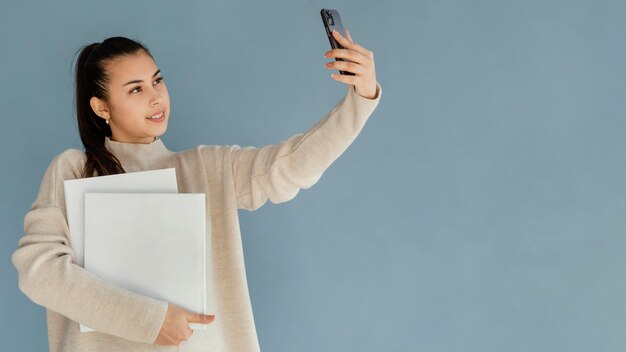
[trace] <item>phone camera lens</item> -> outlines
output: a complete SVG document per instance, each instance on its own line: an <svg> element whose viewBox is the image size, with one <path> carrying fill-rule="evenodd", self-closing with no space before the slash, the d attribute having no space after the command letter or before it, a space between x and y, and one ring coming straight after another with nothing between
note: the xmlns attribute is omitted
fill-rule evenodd
<svg viewBox="0 0 626 352"><path fill-rule="evenodd" d="M333 26L334 25L334 21L332 17L331 16L328 20L330 26Z"/></svg>

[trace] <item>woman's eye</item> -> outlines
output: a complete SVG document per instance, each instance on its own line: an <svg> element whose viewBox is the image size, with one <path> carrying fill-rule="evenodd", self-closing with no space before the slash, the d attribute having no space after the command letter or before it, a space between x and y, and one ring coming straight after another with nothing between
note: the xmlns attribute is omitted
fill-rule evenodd
<svg viewBox="0 0 626 352"><path fill-rule="evenodd" d="M164 78L163 77L159 77L159 78L154 81L157 83L157 84L162 82ZM135 93L136 91L141 89L141 87L136 87L129 92L131 93Z"/></svg>

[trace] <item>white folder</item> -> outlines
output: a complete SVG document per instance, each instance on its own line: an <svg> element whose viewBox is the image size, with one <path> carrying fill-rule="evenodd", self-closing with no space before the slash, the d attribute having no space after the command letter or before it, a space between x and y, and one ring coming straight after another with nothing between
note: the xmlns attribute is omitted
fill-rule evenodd
<svg viewBox="0 0 626 352"><path fill-rule="evenodd" d="M184 193L180 194L154 193L96 193L86 192L85 197L85 269L115 285L140 294L175 304L196 313L207 314L206 261L207 251L206 228L206 197L204 193ZM206 324L188 323L191 329L206 330Z"/></svg>
<svg viewBox="0 0 626 352"><path fill-rule="evenodd" d="M168 168L164 169L100 176L68 180L64 180L64 191L67 219L70 232L70 243L75 256L75 264L84 267L84 196L86 192L143 192L166 193L178 193L175 168ZM89 332L94 330L80 323L80 332Z"/></svg>
<svg viewBox="0 0 626 352"><path fill-rule="evenodd" d="M71 246L75 254L75 263L84 268L84 193L89 192L107 193L111 192L124 193L122 192L143 193L151 192L154 193L178 193L175 169L173 168L136 172L68 180L64 180L64 191L68 224L70 232L70 238Z"/></svg>

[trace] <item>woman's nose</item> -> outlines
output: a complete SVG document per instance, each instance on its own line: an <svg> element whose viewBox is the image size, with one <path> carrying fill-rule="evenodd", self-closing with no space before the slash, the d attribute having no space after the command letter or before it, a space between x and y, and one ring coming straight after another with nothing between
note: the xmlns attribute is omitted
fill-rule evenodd
<svg viewBox="0 0 626 352"><path fill-rule="evenodd" d="M162 102L163 98L160 92L158 92L155 88L153 91L153 95L151 101L151 105L160 105Z"/></svg>

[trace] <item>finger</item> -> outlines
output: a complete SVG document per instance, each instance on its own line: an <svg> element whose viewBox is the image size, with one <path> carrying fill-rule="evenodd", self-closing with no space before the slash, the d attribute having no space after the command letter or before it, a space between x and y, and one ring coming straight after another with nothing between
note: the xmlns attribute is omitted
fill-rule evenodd
<svg viewBox="0 0 626 352"><path fill-rule="evenodd" d="M344 59L361 64L365 64L369 61L371 61L370 58L358 52L353 50L339 49L332 49L329 53L329 57L340 58Z"/></svg>
<svg viewBox="0 0 626 352"><path fill-rule="evenodd" d="M204 318L203 324L204 323L208 324L213 322L215 319L215 315L205 315Z"/></svg>
<svg viewBox="0 0 626 352"><path fill-rule="evenodd" d="M356 82L356 77L354 76L339 74L331 74L331 78L332 78L338 81L348 84L353 84L353 86Z"/></svg>
<svg viewBox="0 0 626 352"><path fill-rule="evenodd" d="M346 38L341 35L338 30L333 30L333 34L335 38L344 48L356 51L364 55L373 59L373 53L367 49L356 43L351 42Z"/></svg>
<svg viewBox="0 0 626 352"><path fill-rule="evenodd" d="M336 61L327 64L326 67L330 69L335 69L337 70L350 72L356 74L361 74L365 71L361 65L352 62L340 61Z"/></svg>
<svg viewBox="0 0 626 352"><path fill-rule="evenodd" d="M333 35L338 42L345 48L351 48L353 43L351 42L338 31L339 30L334 29L333 31Z"/></svg>
<svg viewBox="0 0 626 352"><path fill-rule="evenodd" d="M215 320L215 315L206 315L202 314L190 313L187 318L188 322L192 322L199 323L207 324Z"/></svg>
<svg viewBox="0 0 626 352"><path fill-rule="evenodd" d="M354 43L354 42L349 32L348 28L345 28L346 36L350 42Z"/></svg>

